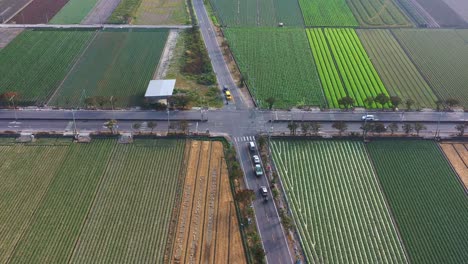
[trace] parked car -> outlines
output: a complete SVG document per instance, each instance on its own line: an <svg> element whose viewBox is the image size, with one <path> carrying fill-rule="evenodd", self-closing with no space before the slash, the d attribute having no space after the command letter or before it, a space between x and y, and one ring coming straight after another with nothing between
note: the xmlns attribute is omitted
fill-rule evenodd
<svg viewBox="0 0 468 264"><path fill-rule="evenodd" d="M255 174L258 178L259 177L263 175L263 171L260 164L256 164L255 167Z"/></svg>
<svg viewBox="0 0 468 264"><path fill-rule="evenodd" d="M362 116L361 120L364 121L373 121L375 120L375 116L373 115L366 115Z"/></svg>
<svg viewBox="0 0 468 264"><path fill-rule="evenodd" d="M268 199L268 190L266 186L261 186L259 190L260 192L260 193L266 202Z"/></svg>
<svg viewBox="0 0 468 264"><path fill-rule="evenodd" d="M258 155L253 155L252 157L255 164L260 164L260 159Z"/></svg>

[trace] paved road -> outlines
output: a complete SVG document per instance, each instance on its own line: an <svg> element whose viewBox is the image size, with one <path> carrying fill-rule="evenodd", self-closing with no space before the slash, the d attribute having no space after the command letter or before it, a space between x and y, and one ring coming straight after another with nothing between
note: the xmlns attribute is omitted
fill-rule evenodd
<svg viewBox="0 0 468 264"><path fill-rule="evenodd" d="M194 8L197 18L199 27L201 31L214 71L215 72L220 89L225 86L229 88L234 98L234 102L231 101L225 108L228 109L246 109L246 105L235 82L233 80L224 58L218 42L216 38L216 32L208 16L202 0L194 0L193 3Z"/></svg>
<svg viewBox="0 0 468 264"><path fill-rule="evenodd" d="M128 28L139 29L137 28L146 29L185 29L193 27L190 25L140 25L118 24L96 24L92 25L72 24L0 24L0 28L20 28L45 29L49 28L56 29L71 29L75 28L90 29L95 29L118 28Z"/></svg>

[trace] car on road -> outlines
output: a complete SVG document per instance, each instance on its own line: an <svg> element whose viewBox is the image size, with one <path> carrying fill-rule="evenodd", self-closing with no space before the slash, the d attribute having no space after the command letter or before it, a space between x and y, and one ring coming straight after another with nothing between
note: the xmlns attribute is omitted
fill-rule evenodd
<svg viewBox="0 0 468 264"><path fill-rule="evenodd" d="M260 192L260 193L266 202L268 199L268 191L266 186L261 186L259 190Z"/></svg>
<svg viewBox="0 0 468 264"><path fill-rule="evenodd" d="M263 175L263 171L260 164L256 164L255 167L255 174L258 178L259 177Z"/></svg>
<svg viewBox="0 0 468 264"><path fill-rule="evenodd" d="M249 150L252 152L254 152L256 150L255 143L251 141L251 142L248 143Z"/></svg>
<svg viewBox="0 0 468 264"><path fill-rule="evenodd" d="M363 115L361 118L362 121L372 121L376 120L374 115Z"/></svg>
<svg viewBox="0 0 468 264"><path fill-rule="evenodd" d="M230 91L226 91L225 94L226 99L228 100L232 100L232 97Z"/></svg>
<svg viewBox="0 0 468 264"><path fill-rule="evenodd" d="M260 160L258 155L253 155L252 157L255 164L260 164Z"/></svg>
<svg viewBox="0 0 468 264"><path fill-rule="evenodd" d="M225 85L224 85L222 90L224 94L225 93L230 90L228 88L226 85Z"/></svg>

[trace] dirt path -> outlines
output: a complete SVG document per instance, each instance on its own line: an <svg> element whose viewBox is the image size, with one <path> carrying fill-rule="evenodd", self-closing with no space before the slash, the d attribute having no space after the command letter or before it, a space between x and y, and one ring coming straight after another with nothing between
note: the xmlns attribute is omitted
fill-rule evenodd
<svg viewBox="0 0 468 264"><path fill-rule="evenodd" d="M228 174L224 156L223 146L221 142L199 141L191 142L191 147L182 201L180 208L176 242L174 243L172 263L246 263L245 255L240 234L239 226L229 182Z"/></svg>
<svg viewBox="0 0 468 264"><path fill-rule="evenodd" d="M466 145L462 144L442 143L440 145L445 154L448 158L454 168L464 184L467 189L468 187L468 152L467 148L468 144Z"/></svg>
<svg viewBox="0 0 468 264"><path fill-rule="evenodd" d="M119 4L122 0L99 0L89 14L85 17L81 23L82 24L100 24L105 23L110 16L114 10Z"/></svg>
<svg viewBox="0 0 468 264"><path fill-rule="evenodd" d="M0 49L1 49L5 47L18 35L23 31L23 29L13 28L0 28Z"/></svg>
<svg viewBox="0 0 468 264"><path fill-rule="evenodd" d="M180 30L174 29L173 29L169 31L168 37L164 49L153 77L154 80L161 79L162 79L166 76L172 56L173 53L177 43L177 39L179 35Z"/></svg>

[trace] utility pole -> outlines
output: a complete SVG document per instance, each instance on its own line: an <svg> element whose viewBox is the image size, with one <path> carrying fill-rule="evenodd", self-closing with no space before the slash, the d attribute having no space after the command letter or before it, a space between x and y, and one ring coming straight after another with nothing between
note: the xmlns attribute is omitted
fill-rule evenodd
<svg viewBox="0 0 468 264"><path fill-rule="evenodd" d="M12 104L14 110L15 120L15 124L19 123L17 121L18 118L17 117L17 111L14 103L14 99L16 95L13 95L9 100Z"/></svg>
<svg viewBox="0 0 468 264"><path fill-rule="evenodd" d="M77 129L75 115L74 109L72 109L72 113L74 128L74 135L76 138L77 134Z"/></svg>

